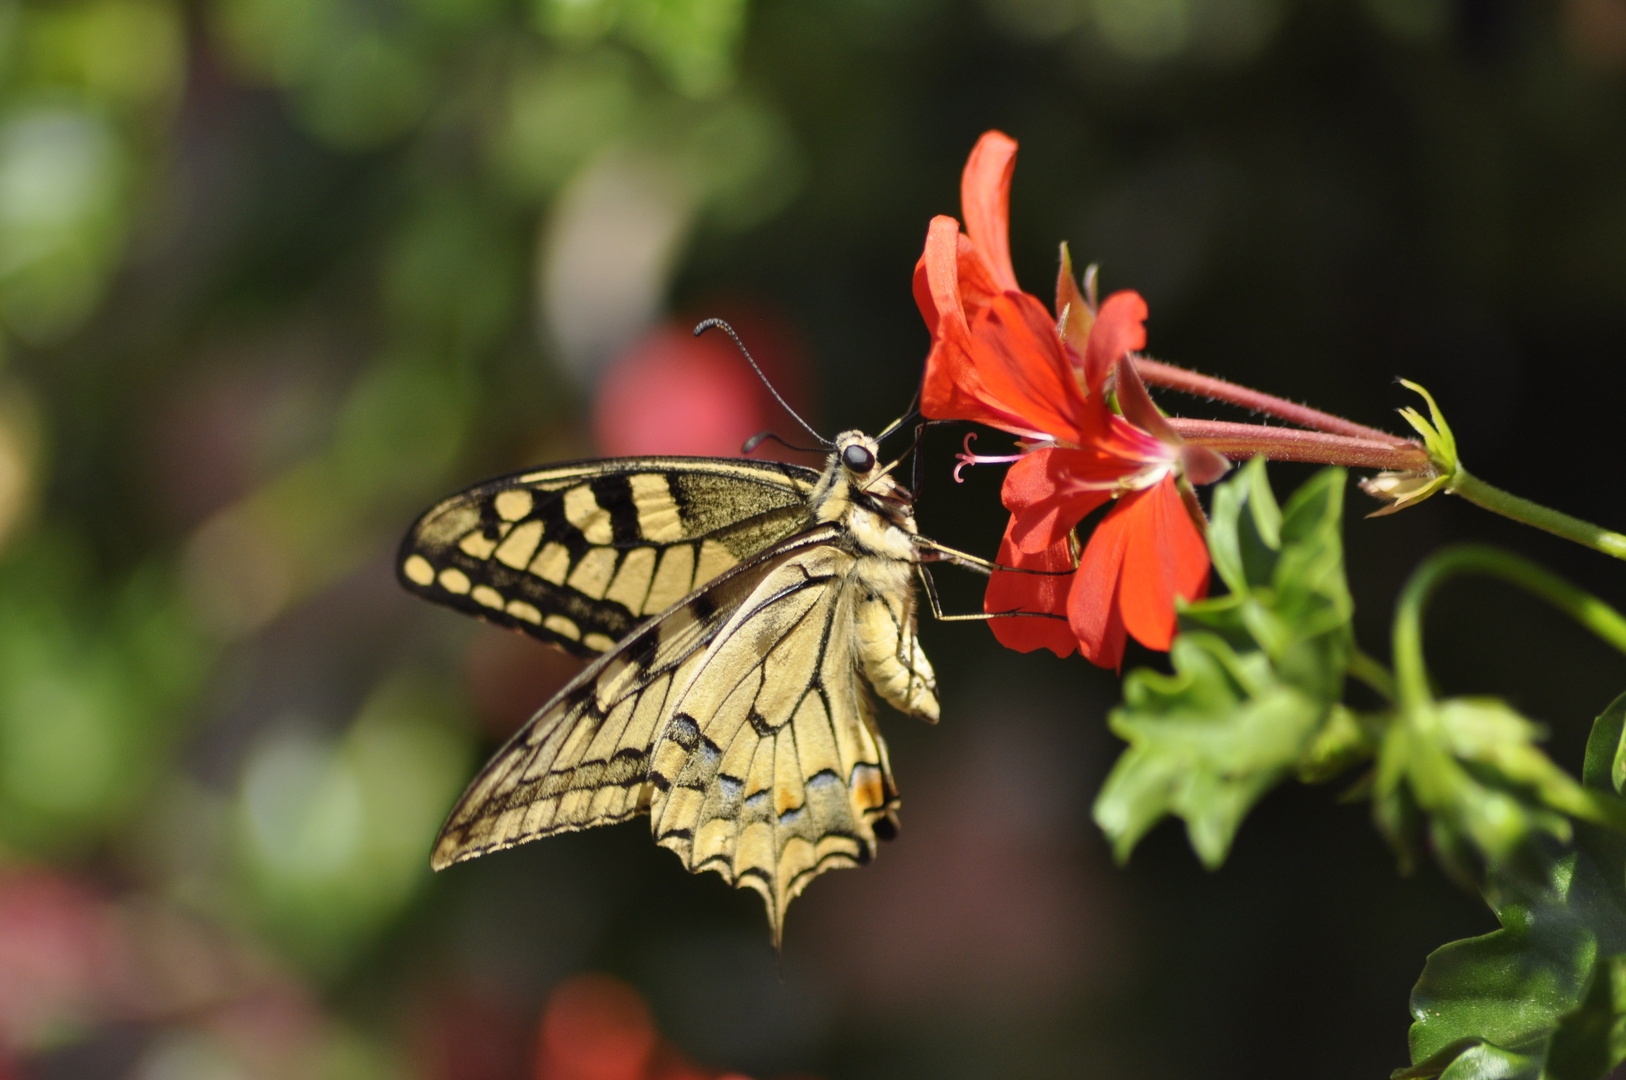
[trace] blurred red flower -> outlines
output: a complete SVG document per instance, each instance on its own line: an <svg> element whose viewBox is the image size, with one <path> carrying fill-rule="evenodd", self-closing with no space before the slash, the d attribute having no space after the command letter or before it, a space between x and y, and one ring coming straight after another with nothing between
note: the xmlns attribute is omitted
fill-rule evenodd
<svg viewBox="0 0 1626 1080"><path fill-rule="evenodd" d="M646 334L613 359L597 388L592 411L593 431L599 452L612 456L655 454L736 456L744 440L783 418L778 406L729 338L716 332L694 337L692 321L665 324ZM778 390L799 409L804 405L801 353L795 335L781 319L745 304L714 305L725 314Z"/></svg>
<svg viewBox="0 0 1626 1080"><path fill-rule="evenodd" d="M124 968L123 948L103 902L88 890L51 871L9 867L0 872L0 1052L26 1052L54 1042L66 1032L102 1019L117 991Z"/></svg>
<svg viewBox="0 0 1626 1080"><path fill-rule="evenodd" d="M554 991L545 1008L539 1029L535 1080L748 1080L737 1074L718 1075L693 1065L677 1048L660 1037L647 1007L637 992L625 983L607 976L587 974L571 978Z"/></svg>
<svg viewBox="0 0 1626 1080"><path fill-rule="evenodd" d="M585 975L568 980L554 992L545 1009L540 1025L536 1080L645 1080L659 1038L646 1005L631 987L607 976Z"/></svg>
<svg viewBox="0 0 1626 1080"><path fill-rule="evenodd" d="M1211 482L1229 466L1214 454L1185 444L1156 411L1128 357L1145 345L1146 302L1135 292L1118 292L1097 308L1078 288L1064 253L1054 316L1016 283L1008 248L1008 197L1017 143L994 130L981 137L962 173L964 227L947 215L934 218L914 278L914 295L933 338L922 387L922 413L929 418L970 420L1005 430L1021 439L1019 455L983 457L963 453L962 462L1010 462L1001 497L1012 514L997 559L1001 565L1038 573L994 573L985 597L985 612L1047 616L993 619L990 626L1003 645L1022 651L1045 647L1064 657L1075 649L1097 665L1117 668L1129 635L1153 649L1167 650L1175 631L1175 597L1193 600L1206 594L1209 562L1196 508L1179 481ZM1075 529L1085 516L1108 502L1114 503L1078 557ZM1120 416L1106 402L1111 389L1117 392Z"/></svg>

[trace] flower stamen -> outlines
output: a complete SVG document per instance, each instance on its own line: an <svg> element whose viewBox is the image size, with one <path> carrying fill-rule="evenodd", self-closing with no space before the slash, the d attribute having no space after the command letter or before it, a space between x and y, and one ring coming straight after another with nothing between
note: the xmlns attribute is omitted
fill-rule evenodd
<svg viewBox="0 0 1626 1080"><path fill-rule="evenodd" d="M1026 454L1022 453L1011 455L977 455L972 453L970 444L976 437L975 433L969 433L965 436L962 452L955 454L958 463L952 472L956 483L964 483L961 470L970 465L983 464L1008 464L1019 460Z"/></svg>

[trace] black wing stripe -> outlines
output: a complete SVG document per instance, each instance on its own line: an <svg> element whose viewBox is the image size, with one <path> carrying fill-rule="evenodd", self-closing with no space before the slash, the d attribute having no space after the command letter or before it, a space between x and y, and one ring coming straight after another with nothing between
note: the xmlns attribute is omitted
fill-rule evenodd
<svg viewBox="0 0 1626 1080"><path fill-rule="evenodd" d="M613 473L595 477L588 485L598 506L609 514L611 533L611 543L618 548L632 547L649 542L642 531L630 479L626 474Z"/></svg>

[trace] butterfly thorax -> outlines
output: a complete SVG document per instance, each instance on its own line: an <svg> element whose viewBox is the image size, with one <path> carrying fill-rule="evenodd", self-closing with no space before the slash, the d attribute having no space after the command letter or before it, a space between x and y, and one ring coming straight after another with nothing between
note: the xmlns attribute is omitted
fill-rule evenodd
<svg viewBox="0 0 1626 1080"><path fill-rule="evenodd" d="M882 473L876 440L856 430L841 433L810 500L810 514L816 524L836 524L844 527L847 544L854 555L900 562L905 580L909 575L911 565L919 560L914 538L917 532L910 493L887 474ZM853 468L854 457L868 464L866 469Z"/></svg>

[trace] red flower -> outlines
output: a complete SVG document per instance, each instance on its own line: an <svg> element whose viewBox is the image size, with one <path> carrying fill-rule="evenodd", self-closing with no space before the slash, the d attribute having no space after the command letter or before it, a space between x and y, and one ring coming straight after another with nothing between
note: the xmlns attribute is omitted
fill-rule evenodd
<svg viewBox="0 0 1626 1080"><path fill-rule="evenodd" d="M538 1033L534 1080L749 1080L738 1073L719 1075L694 1065L658 1033L646 1004L633 988L608 976L585 974L571 978L555 990L544 1010Z"/></svg>
<svg viewBox="0 0 1626 1080"><path fill-rule="evenodd" d="M1217 478L1229 466L1215 454L1184 444L1156 410L1127 357L1145 345L1146 304L1136 292L1116 292L1095 310L1076 286L1064 253L1055 317L1016 284L1007 246L1008 196L1016 144L1000 132L984 134L969 158L961 181L966 234L952 217L934 218L914 278L914 294L933 338L922 389L922 411L928 418L973 420L1010 432L1022 439L1022 453L1011 457L962 456L964 461L1015 461L1005 479L1001 501L1012 512L997 562L1047 574L995 572L985 598L986 612L1050 615L991 620L1000 642L1023 652L1046 646L1063 657L1074 649L1099 666L1119 667L1127 635L1154 649L1168 649L1175 630L1175 596L1191 601L1206 594L1209 566L1206 546L1178 483L1183 474L1202 484ZM1108 501L1114 503L1077 557L1076 526ZM1106 404L1108 382L1115 374L1120 416Z"/></svg>

